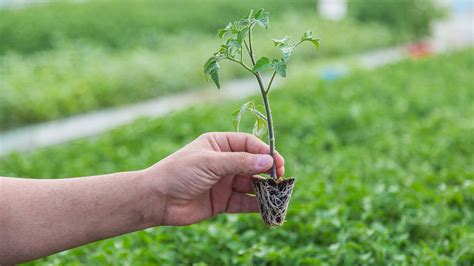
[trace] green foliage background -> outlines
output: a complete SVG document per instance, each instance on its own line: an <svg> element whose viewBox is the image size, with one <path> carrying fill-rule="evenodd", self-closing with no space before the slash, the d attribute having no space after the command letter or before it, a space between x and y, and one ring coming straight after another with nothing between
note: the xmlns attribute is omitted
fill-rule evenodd
<svg viewBox="0 0 474 266"><path fill-rule="evenodd" d="M145 47L154 48L166 40L168 34L189 33L214 34L219 27L229 21L246 13L250 7L257 7L264 6L270 11L275 13L275 18L283 11L312 9L316 7L313 0L298 0L294 1L278 0L241 0L232 2L211 0L179 0L175 1L165 0L139 0L135 1L119 0L97 0L93 1L53 1L47 4L38 4L28 8L8 10L0 10L0 35L3 39L0 43L0 54L10 51L29 53L53 49L61 42L81 41L115 49L129 49L133 47Z"/></svg>
<svg viewBox="0 0 474 266"><path fill-rule="evenodd" d="M420 37L430 33L430 22L442 15L442 10L436 8L433 0L387 0L383 1L375 0L349 0L349 12L352 17L364 22L376 22L387 26L391 28L392 32L400 38L406 40L418 39Z"/></svg>
<svg viewBox="0 0 474 266"><path fill-rule="evenodd" d="M170 93L202 87L205 83L200 72L202 62L218 43L215 38L216 30L224 26L229 21L242 16L252 8L257 9L263 7L271 12L270 32L262 35L260 39L280 38L287 34L300 36L301 31L312 29L317 37L321 38L324 49L318 54L303 51L295 60L306 61L355 53L406 41L407 37L427 33L428 24L435 16L430 0L402 1L349 1L351 18L339 22L326 21L316 18L316 0L247 0L235 1L203 0L199 1L187 0L140 0L136 1L116 0L99 0L94 1L52 1L48 3L38 3L24 8L0 9L0 131L108 107L120 105ZM238 78L244 73L231 67L223 74L228 78ZM256 41L262 44L264 54L277 52L270 43Z"/></svg>
<svg viewBox="0 0 474 266"><path fill-rule="evenodd" d="M281 228L267 229L257 214L241 215L223 215L202 223L182 228L163 227L130 234L67 251L29 264L72 265L111 264L129 265L174 264L216 265L227 264L286 265L472 265L474 261L474 136L473 132L474 110L472 103L474 96L472 72L474 68L473 49L417 61L410 60L371 71L360 71L335 82L322 82L308 69L286 83L281 90L272 92L272 101L279 151L286 156L287 175L297 177L294 197L290 206L287 223ZM232 130L231 113L241 102L217 106L200 106L160 119L144 119L97 137L39 150L25 155L13 154L0 159L0 174L39 178L80 176L145 168L204 132L212 130Z"/></svg>
<svg viewBox="0 0 474 266"><path fill-rule="evenodd" d="M428 23L438 15L430 0L367 1L349 0L350 18L337 22L315 18L316 0L250 0L234 1L102 0L98 1L57 1L18 9L0 10L0 131L12 128L203 86L202 64L218 43L215 32L229 21L240 17L250 9L263 7L272 13L269 32L257 33L257 54L279 55L278 49L273 49L269 38L296 35L309 28L322 40L320 52L315 55L311 46L295 55L295 65L289 79L280 91L274 91L271 96L277 136L277 149L286 156L287 175L297 177L296 188L286 224L282 228L266 229L257 214L241 215L223 215L202 223L182 228L161 227L129 234L60 253L34 262L28 265L134 265L175 264L214 265L228 264L285 265L474 265L474 108L473 49L416 61L409 60L371 71L359 71L343 79L331 82L321 81L309 62L357 53L406 41L428 33ZM232 113L242 102L215 106L199 106L159 119L143 119L96 137L38 150L27 154L14 153L0 158L0 175L39 178L60 178L141 169L165 157L204 132L232 130ZM243 73L229 65L224 67L223 79L241 77ZM242 127L251 126L251 121L243 121Z"/></svg>
<svg viewBox="0 0 474 266"><path fill-rule="evenodd" d="M279 19L281 11L307 10L316 11L317 0L244 0L234 1L202 0L198 1L188 0L138 0L134 1L118 0L72 1L55 1L45 4L38 4L27 8L0 10L0 35L3 39L0 43L0 55L9 52L31 53L53 49L63 42L75 42L79 41L96 44L113 49L128 49L139 46L153 48L160 45L166 38L168 34L173 34L194 32L212 34L220 27L229 21L242 16L251 8L257 9L263 7L272 13L272 19ZM358 20L382 23L404 38L412 38L428 33L430 21L438 15L431 0L389 0L385 1L369 0L349 0L349 14Z"/></svg>
<svg viewBox="0 0 474 266"><path fill-rule="evenodd" d="M202 72L202 64L219 44L216 29L210 35L199 32L162 35L160 42L154 49L145 46L117 49L99 45L92 41L65 41L52 50L28 54L11 53L0 57L0 131L34 123L46 121L97 109L129 103L176 92L201 88L207 85ZM318 19L313 11L292 11L280 10L272 18L269 32L259 31L255 41L258 54L279 54L278 49L274 48L271 39L289 34L299 37L302 30L313 29L323 41L324 49L317 53L310 49L303 48L293 60L303 62L361 52L370 49L389 45L396 42L387 28L372 24L357 23L350 20L335 22ZM226 66L223 74L226 79L241 77L245 73L233 66ZM182 13L183 19L189 22L194 16L183 17L190 14ZM216 28L225 27L225 22L221 24L214 22ZM212 12L208 19L221 16ZM242 17L243 12L236 17ZM3 19L0 14L0 24ZM351 42L345 41L349 37Z"/></svg>

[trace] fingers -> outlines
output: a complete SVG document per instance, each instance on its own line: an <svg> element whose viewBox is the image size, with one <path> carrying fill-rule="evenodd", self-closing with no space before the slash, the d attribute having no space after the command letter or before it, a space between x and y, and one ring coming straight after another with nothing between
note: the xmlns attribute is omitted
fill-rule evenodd
<svg viewBox="0 0 474 266"><path fill-rule="evenodd" d="M209 140L213 140L219 147L220 151L227 152L247 152L257 154L264 154L269 153L269 146L261 140L255 136L251 134L246 133L230 132L218 132L214 133L209 133L205 134Z"/></svg>
<svg viewBox="0 0 474 266"><path fill-rule="evenodd" d="M273 163L273 159L271 156L264 154L254 154L242 152L222 152L217 154L217 160L213 164L215 165L211 168L218 172L214 173L220 176L231 175L247 175L249 176L266 172L272 167Z"/></svg>
<svg viewBox="0 0 474 266"><path fill-rule="evenodd" d="M252 182L252 178L249 176L248 176L238 175L240 176L236 176L233 180L232 189L234 192L245 193L254 193L254 190Z"/></svg>
<svg viewBox="0 0 474 266"><path fill-rule="evenodd" d="M220 133L207 133L203 135L206 140L210 142L212 147L218 151L225 152L243 152L255 154L268 154L270 150L268 145L253 135L245 133L229 132L224 132ZM282 156L275 150L274 159L277 170L277 175L281 177L284 173L284 160Z"/></svg>
<svg viewBox="0 0 474 266"><path fill-rule="evenodd" d="M234 192L231 197L228 204L226 211L228 213L248 213L257 212L259 211L257 199L255 196L250 196L246 194L240 193L236 193Z"/></svg>
<svg viewBox="0 0 474 266"><path fill-rule="evenodd" d="M285 162L283 157L277 152L276 153L274 157L275 162L277 170L277 176L279 177L283 176L285 172L285 168L284 166Z"/></svg>

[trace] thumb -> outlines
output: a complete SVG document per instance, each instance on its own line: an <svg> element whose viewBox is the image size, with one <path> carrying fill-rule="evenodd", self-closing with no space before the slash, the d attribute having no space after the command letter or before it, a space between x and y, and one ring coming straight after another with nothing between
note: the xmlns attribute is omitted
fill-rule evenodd
<svg viewBox="0 0 474 266"><path fill-rule="evenodd" d="M272 167L273 163L273 159L270 155L266 154L254 154L243 152L219 152L219 158L217 162L218 166L215 168L219 170L219 175L251 175L263 173L267 171Z"/></svg>

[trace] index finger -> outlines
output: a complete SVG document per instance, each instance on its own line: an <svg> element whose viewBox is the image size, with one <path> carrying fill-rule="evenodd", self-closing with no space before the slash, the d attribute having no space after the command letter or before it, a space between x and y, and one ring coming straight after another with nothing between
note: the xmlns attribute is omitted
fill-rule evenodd
<svg viewBox="0 0 474 266"><path fill-rule="evenodd" d="M218 147L219 151L226 152L246 152L256 154L269 154L270 150L269 145L265 143L254 135L246 133L232 132L215 132L207 135L210 137L210 141L214 141L216 145L212 145ZM284 172L284 159L279 153L275 151L274 158L277 170L277 173L280 177Z"/></svg>

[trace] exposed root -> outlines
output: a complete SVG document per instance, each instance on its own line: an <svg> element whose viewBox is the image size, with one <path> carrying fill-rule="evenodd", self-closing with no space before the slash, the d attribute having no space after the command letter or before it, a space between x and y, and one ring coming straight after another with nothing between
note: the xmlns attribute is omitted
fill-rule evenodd
<svg viewBox="0 0 474 266"><path fill-rule="evenodd" d="M294 185L295 178L276 181L272 179L255 178L253 183L259 204L260 212L265 223L270 226L281 226L284 222Z"/></svg>

